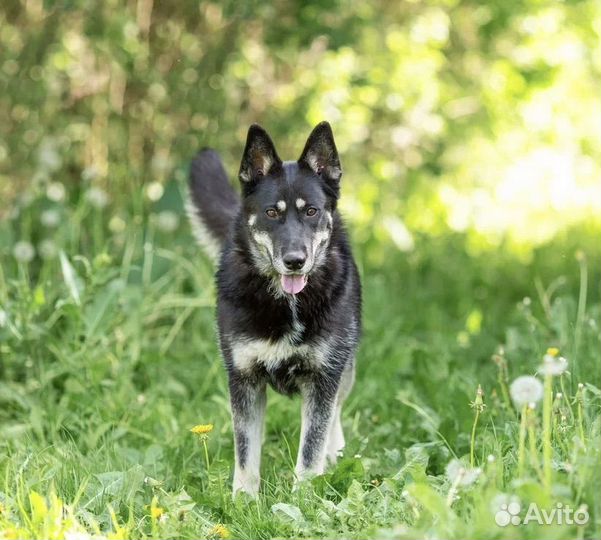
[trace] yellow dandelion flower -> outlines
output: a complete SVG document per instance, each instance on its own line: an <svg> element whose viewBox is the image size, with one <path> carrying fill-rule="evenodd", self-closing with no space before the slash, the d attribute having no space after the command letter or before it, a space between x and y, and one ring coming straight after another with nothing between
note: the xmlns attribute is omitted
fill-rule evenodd
<svg viewBox="0 0 601 540"><path fill-rule="evenodd" d="M214 525L210 530L208 534L211 537L217 537L223 539L227 539L230 537L230 533L228 529L222 524L218 524Z"/></svg>
<svg viewBox="0 0 601 540"><path fill-rule="evenodd" d="M199 424L201 425L197 425L190 429L191 432L197 434L201 435L210 433L213 429L213 424Z"/></svg>
<svg viewBox="0 0 601 540"><path fill-rule="evenodd" d="M556 357L559 355L559 349L555 347L550 347L549 349L548 347L546 354L551 356Z"/></svg>
<svg viewBox="0 0 601 540"><path fill-rule="evenodd" d="M163 508L155 506L151 506L150 512L151 516L153 519L157 519L161 517L164 513L164 512Z"/></svg>

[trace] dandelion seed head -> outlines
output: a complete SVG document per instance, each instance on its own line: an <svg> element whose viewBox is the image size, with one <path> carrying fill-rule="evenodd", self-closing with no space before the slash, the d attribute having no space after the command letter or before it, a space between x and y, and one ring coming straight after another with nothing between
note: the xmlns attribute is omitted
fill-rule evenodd
<svg viewBox="0 0 601 540"><path fill-rule="evenodd" d="M487 457L488 464L489 463L493 463L497 460L496 459L495 455L491 454L490 453Z"/></svg>
<svg viewBox="0 0 601 540"><path fill-rule="evenodd" d="M156 202L163 196L164 192L163 185L159 182L154 181L148 184L146 188L146 195L150 201Z"/></svg>
<svg viewBox="0 0 601 540"><path fill-rule="evenodd" d="M81 176L84 181L90 181L99 176L99 172L97 168L93 165L86 167L82 172Z"/></svg>
<svg viewBox="0 0 601 540"><path fill-rule="evenodd" d="M166 210L167 211L162 211L157 215L156 222L158 229L164 232L174 232L178 228L179 224L179 216L174 212Z"/></svg>
<svg viewBox="0 0 601 540"><path fill-rule="evenodd" d="M584 388L584 384L582 383L578 383L578 389L582 389Z"/></svg>
<svg viewBox="0 0 601 540"><path fill-rule="evenodd" d="M63 184L59 182L52 182L47 185L46 191L46 195L49 200L56 202L62 202L65 198L66 190Z"/></svg>
<svg viewBox="0 0 601 540"><path fill-rule="evenodd" d="M40 217L40 221L42 225L46 227L53 228L59 225L60 221L60 214L57 210L49 209L41 212Z"/></svg>
<svg viewBox="0 0 601 540"><path fill-rule="evenodd" d="M108 194L102 189L96 186L91 186L87 191L85 195L86 200L95 208L100 209L106 207L109 201Z"/></svg>
<svg viewBox="0 0 601 540"><path fill-rule="evenodd" d="M38 161L41 168L45 170L54 171L61 167L62 161L60 154L56 150L54 142L49 140L45 140L40 147L38 151Z"/></svg>
<svg viewBox="0 0 601 540"><path fill-rule="evenodd" d="M546 354L543 359L543 364L539 368L539 372L545 375L556 376L561 375L567 371L568 366L568 362L566 358L559 356L553 356L549 354Z"/></svg>
<svg viewBox="0 0 601 540"><path fill-rule="evenodd" d="M534 404L542 399L543 393L543 385L539 380L532 376L520 376L513 381L510 387L510 395L516 407L520 408L527 404L534 403Z"/></svg>
<svg viewBox="0 0 601 540"><path fill-rule="evenodd" d="M447 477L451 483L466 486L473 484L477 480L481 473L481 469L477 468L467 468L464 463L457 459L453 459L448 464L445 471Z"/></svg>
<svg viewBox="0 0 601 540"><path fill-rule="evenodd" d="M119 216L115 215L110 219L109 224L109 230L114 233L120 233L124 231L126 227L126 222Z"/></svg>
<svg viewBox="0 0 601 540"><path fill-rule="evenodd" d="M16 260L20 262L27 263L34 259L35 254L35 250L33 246L30 242L26 241L19 241L14 244L13 250L13 254Z"/></svg>
<svg viewBox="0 0 601 540"><path fill-rule="evenodd" d="M48 260L56 258L58 254L58 249L54 241L47 239L43 239L38 245L38 250L40 255L42 259Z"/></svg>

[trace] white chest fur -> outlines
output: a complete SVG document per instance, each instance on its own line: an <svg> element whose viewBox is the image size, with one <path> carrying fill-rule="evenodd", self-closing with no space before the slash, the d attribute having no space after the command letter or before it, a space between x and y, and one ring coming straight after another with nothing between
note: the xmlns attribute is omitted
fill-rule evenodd
<svg viewBox="0 0 601 540"><path fill-rule="evenodd" d="M315 363L316 367L324 361L328 346L327 342L319 344L311 344L299 343L299 339L304 331L304 324L298 319L297 308L297 300L294 296L288 299L292 317L292 329L278 340L244 338L236 337L232 339L232 346L233 362L236 368L243 371L251 369L256 365L262 365L269 371L274 370L291 358L302 358Z"/></svg>
<svg viewBox="0 0 601 540"><path fill-rule="evenodd" d="M293 357L310 358L313 347L306 344L297 344L291 339L291 335L287 335L278 340L252 339L245 339L234 342L232 347L233 361L236 368L243 371L251 369L257 364L262 365L268 370L274 370L287 360Z"/></svg>

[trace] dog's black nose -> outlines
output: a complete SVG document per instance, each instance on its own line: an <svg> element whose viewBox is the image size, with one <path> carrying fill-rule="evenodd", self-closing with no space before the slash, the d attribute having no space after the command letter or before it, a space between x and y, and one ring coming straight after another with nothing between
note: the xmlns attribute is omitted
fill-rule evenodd
<svg viewBox="0 0 601 540"><path fill-rule="evenodd" d="M290 252L283 256L283 262L287 269L292 270L299 270L304 264L306 260L306 256L301 252Z"/></svg>

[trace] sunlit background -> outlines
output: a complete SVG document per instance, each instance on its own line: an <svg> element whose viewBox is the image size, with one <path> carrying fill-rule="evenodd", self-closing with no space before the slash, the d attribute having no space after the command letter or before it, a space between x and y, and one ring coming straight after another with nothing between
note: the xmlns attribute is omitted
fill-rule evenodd
<svg viewBox="0 0 601 540"><path fill-rule="evenodd" d="M421 2L156 2L152 0L89 2L72 2L62 9L54 2L5 0L0 9L0 203L2 220L13 221L1 249L17 241L54 243L52 222L70 219L70 204L84 194L105 213L111 231L118 236L131 216L144 212L132 196L144 190L149 209L164 210L161 224L178 228L180 202L159 201L172 182L181 190L190 158L201 145L220 149L234 178L248 124L258 121L272 133L282 157L296 158L312 125L325 118L332 123L343 161L345 188L342 210L374 264L386 255L381 246L393 243L400 251L413 251L416 236L467 233L469 249L480 252L504 246L527 260L531 247L548 242L561 230L584 222L588 230L598 230L601 214L601 49L601 5L597 2L463 2L452 0ZM20 222L20 212L39 198L47 223Z"/></svg>

